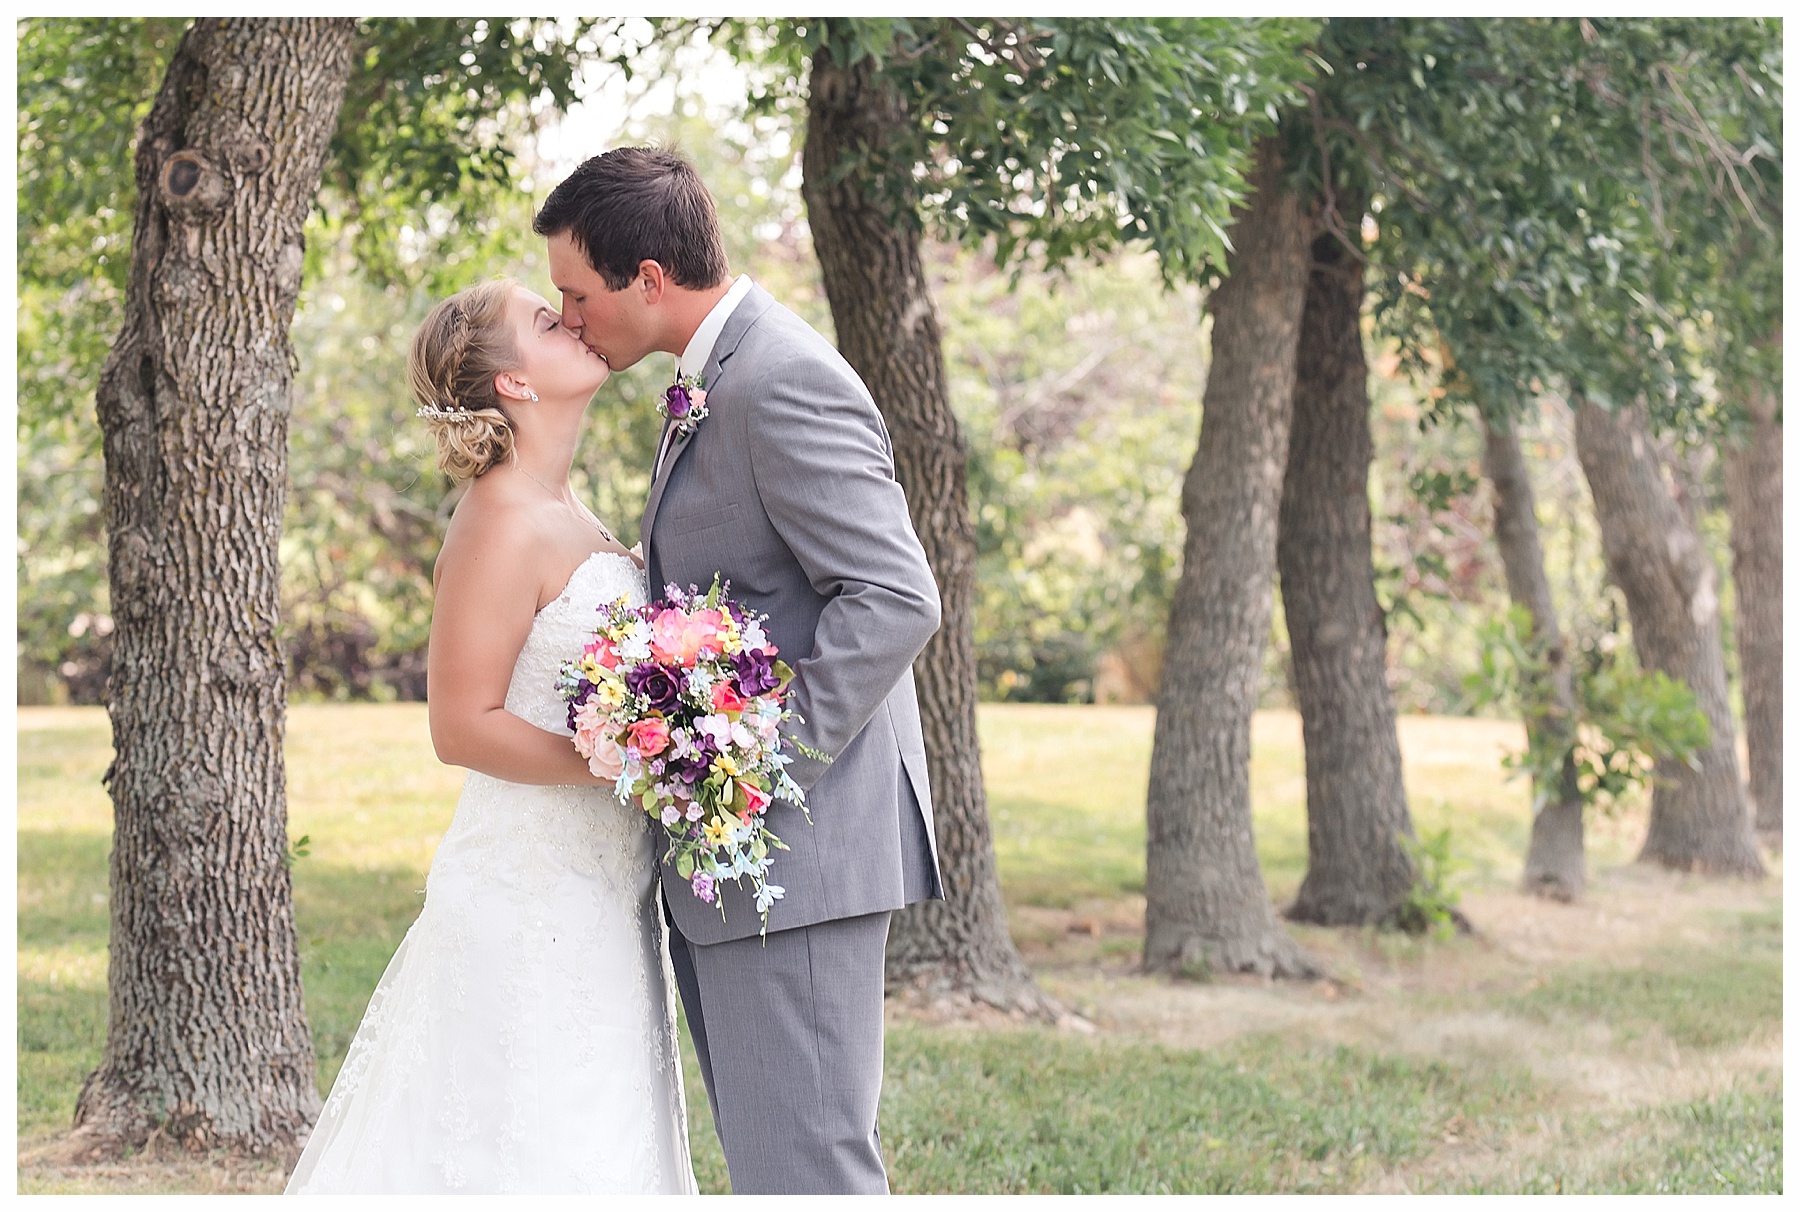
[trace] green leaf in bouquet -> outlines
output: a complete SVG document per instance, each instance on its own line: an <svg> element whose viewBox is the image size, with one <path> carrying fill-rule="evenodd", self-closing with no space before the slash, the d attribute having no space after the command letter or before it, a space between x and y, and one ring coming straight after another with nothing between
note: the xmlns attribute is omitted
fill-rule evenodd
<svg viewBox="0 0 1800 1212"><path fill-rule="evenodd" d="M695 867L694 857L691 852L684 851L676 856L676 869L679 876L684 879L690 879L694 873Z"/></svg>

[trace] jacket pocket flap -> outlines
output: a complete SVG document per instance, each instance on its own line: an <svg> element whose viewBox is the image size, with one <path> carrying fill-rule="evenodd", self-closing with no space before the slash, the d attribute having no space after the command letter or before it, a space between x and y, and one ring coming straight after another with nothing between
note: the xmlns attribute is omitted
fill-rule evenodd
<svg viewBox="0 0 1800 1212"><path fill-rule="evenodd" d="M684 536L711 529L726 524L737 516L740 508L735 502L717 508L683 515L670 516L669 523L671 536Z"/></svg>

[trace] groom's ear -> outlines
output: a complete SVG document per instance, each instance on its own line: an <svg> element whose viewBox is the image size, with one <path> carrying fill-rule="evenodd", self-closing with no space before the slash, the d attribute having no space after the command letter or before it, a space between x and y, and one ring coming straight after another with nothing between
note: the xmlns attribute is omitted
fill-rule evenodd
<svg viewBox="0 0 1800 1212"><path fill-rule="evenodd" d="M645 259L640 262L638 282L646 304L654 305L660 302L666 294L669 284L668 276L660 263L652 259Z"/></svg>

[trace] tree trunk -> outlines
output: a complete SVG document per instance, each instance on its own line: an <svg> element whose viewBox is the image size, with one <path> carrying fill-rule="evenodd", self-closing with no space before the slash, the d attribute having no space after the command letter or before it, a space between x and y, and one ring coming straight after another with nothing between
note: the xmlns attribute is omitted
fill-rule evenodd
<svg viewBox="0 0 1800 1212"><path fill-rule="evenodd" d="M1542 683L1525 686L1524 716L1532 750L1565 754L1556 786L1533 785L1533 824L1522 884L1527 891L1552 900L1573 901L1585 890L1583 802L1577 783L1573 749L1576 712L1571 656L1559 627L1540 542L1534 498L1516 428L1510 421L1497 424L1484 416L1485 445L1484 468L1494 487L1495 540L1503 562L1511 601L1530 614L1532 644L1546 662Z"/></svg>
<svg viewBox="0 0 1800 1212"><path fill-rule="evenodd" d="M1292 421L1280 507L1277 559L1291 653L1293 685L1303 721L1309 849L1308 869L1288 917L1325 926L1362 925L1389 921L1415 881L1414 866L1401 841L1414 834L1406 799L1393 701L1385 672L1385 620L1374 590L1368 474L1373 452L1362 332L1363 268L1333 233L1315 237L1298 345ZM1345 211L1359 216L1360 204Z"/></svg>
<svg viewBox="0 0 1800 1212"><path fill-rule="evenodd" d="M1649 833L1640 858L1675 869L1761 877L1763 872L1740 782L1733 721L1728 702L1715 575L1711 560L1668 488L1640 405L1614 412L1582 400L1576 410L1577 447L1599 521L1609 574L1626 597L1639 664L1687 683L1712 725L1711 746L1696 755L1697 770L1675 760L1658 762Z"/></svg>
<svg viewBox="0 0 1800 1212"><path fill-rule="evenodd" d="M1315 976L1319 967L1286 935L1271 904L1255 853L1249 787L1250 734L1264 647L1269 634L1277 518L1292 408L1296 349L1307 283L1309 222L1296 197L1282 186L1279 149L1271 139L1259 146L1248 205L1235 217L1229 275L1211 297L1212 351L1197 452L1183 484L1182 510L1187 530L1181 576L1173 599L1155 729L1147 806L1145 968L1196 975L1209 971L1248 971L1281 976Z"/></svg>
<svg viewBox="0 0 1800 1212"><path fill-rule="evenodd" d="M1739 668L1744 697L1749 766L1749 788L1758 832L1778 848L1782 838L1782 517L1782 425L1775 417L1779 389L1763 388L1752 393L1746 404L1752 425L1744 440L1726 447L1725 476L1731 525Z"/></svg>
<svg viewBox="0 0 1800 1212"><path fill-rule="evenodd" d="M107 778L115 814L110 880L109 1026L102 1064L84 1083L76 1110L77 1134L95 1153L141 1143L154 1128L175 1142L253 1152L290 1149L305 1134L319 1106L313 1048L304 1015L289 870L282 739L286 695L278 640L279 542L286 488L286 440L294 357L288 335L303 271L303 232L351 66L354 23L346 19L200 19L183 38L142 132L136 162L138 199L124 325L101 374L96 406L104 438L110 585L117 630L108 699L116 756Z"/></svg>
<svg viewBox="0 0 1800 1212"><path fill-rule="evenodd" d="M943 623L915 664L945 899L914 905L894 917L887 952L888 981L973 997L997 1006L1050 1017L1055 1010L1037 989L1008 933L987 814L976 722L977 679L973 640L976 544L968 501L965 439L949 403L940 329L923 267L917 214L881 196L862 159L909 121L900 98L873 73L868 59L845 71L821 48L811 64L802 192L841 351L868 386L892 434L897 478L906 492L912 521L938 583Z"/></svg>

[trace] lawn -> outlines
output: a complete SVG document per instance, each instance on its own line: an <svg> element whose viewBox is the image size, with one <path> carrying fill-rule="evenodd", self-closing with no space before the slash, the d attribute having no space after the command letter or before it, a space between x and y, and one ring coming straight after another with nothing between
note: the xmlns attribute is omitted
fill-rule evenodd
<svg viewBox="0 0 1800 1212"><path fill-rule="evenodd" d="M1595 822L1589 842L1595 889L1580 907L1548 907L1512 891L1527 831L1525 793L1497 764L1518 728L1489 720L1403 719L1409 797L1421 828L1449 827L1477 937L1436 943L1365 932L1295 930L1337 979L1302 987L1231 979L1198 986L1135 973L1142 908L1145 785L1153 719L1148 708L984 706L982 738L999 867L1015 934L1047 991L1091 1020L1093 1033L1029 1026L993 1014L973 1023L932 1006L891 1006L881 1130L896 1191L1779 1191L1781 1187L1780 874L1758 886L1669 876L1631 866L1642 810ZM22 1191L270 1190L281 1186L278 1170L202 1158L154 1159L86 1171L45 1160L48 1142L67 1127L80 1080L97 1062L104 1034L109 804L98 782L110 755L103 711L22 708L19 729L19 1121ZM312 838L294 873L305 983L323 1090L329 1087L374 983L417 910L431 853L452 812L462 774L434 762L417 705L301 706L291 712L288 746L291 833ZM1304 773L1296 718L1265 713L1256 719L1252 776L1258 850L1276 902L1292 896L1305 867ZM702 1189L724 1190L726 1177L689 1056L692 1133Z"/></svg>

